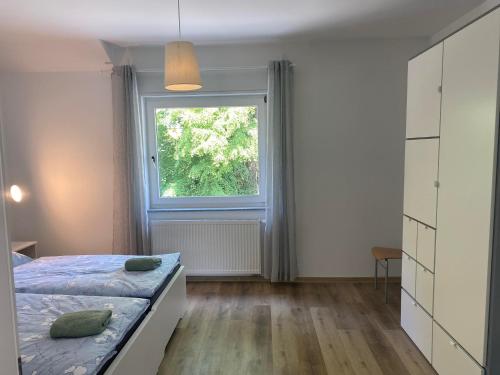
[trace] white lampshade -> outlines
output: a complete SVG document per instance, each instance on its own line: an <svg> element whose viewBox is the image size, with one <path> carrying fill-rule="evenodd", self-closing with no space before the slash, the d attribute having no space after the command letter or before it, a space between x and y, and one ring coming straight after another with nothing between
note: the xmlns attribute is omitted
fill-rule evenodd
<svg viewBox="0 0 500 375"><path fill-rule="evenodd" d="M164 78L164 83L165 89L172 91L192 91L200 89L202 85L199 66L194 47L191 42L183 41L169 42L165 47Z"/></svg>

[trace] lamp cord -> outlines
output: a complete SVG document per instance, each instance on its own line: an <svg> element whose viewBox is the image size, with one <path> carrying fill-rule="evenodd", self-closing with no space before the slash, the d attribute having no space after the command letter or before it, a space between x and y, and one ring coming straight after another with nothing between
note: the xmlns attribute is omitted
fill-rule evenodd
<svg viewBox="0 0 500 375"><path fill-rule="evenodd" d="M177 0L178 4L178 30L179 42L181 39L181 21L180 4L180 0Z"/></svg>

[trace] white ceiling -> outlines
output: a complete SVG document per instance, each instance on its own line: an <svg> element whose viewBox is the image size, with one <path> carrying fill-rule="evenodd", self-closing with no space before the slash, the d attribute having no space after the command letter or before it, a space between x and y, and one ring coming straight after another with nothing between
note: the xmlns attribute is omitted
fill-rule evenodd
<svg viewBox="0 0 500 375"><path fill-rule="evenodd" d="M282 40L300 40L325 39L429 36L484 1L481 0L233 0L181 0L183 36L199 44L224 43L260 42ZM177 38L177 0L0 0L0 55L13 54L20 49L35 48L39 45L51 50L51 44L60 44L69 49L71 43L95 43L99 38L124 46L162 43Z"/></svg>

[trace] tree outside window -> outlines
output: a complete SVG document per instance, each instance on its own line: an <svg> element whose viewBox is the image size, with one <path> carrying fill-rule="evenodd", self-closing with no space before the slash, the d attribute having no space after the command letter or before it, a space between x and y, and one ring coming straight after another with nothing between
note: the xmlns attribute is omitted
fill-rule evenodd
<svg viewBox="0 0 500 375"><path fill-rule="evenodd" d="M188 197L211 197L254 196L259 194L259 171L258 118L256 106L222 106L216 107L181 108L155 108L157 158L159 193L161 198Z"/></svg>

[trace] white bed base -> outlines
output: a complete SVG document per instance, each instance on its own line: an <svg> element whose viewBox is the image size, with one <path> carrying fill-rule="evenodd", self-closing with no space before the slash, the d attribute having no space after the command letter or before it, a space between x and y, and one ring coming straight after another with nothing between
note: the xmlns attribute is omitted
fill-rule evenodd
<svg viewBox="0 0 500 375"><path fill-rule="evenodd" d="M104 375L156 375L159 367L163 359L165 348L179 321L182 317L186 310L187 305L186 288L186 279L184 266L181 266L171 280L165 289L153 305L151 310L144 319L106 371Z"/></svg>

